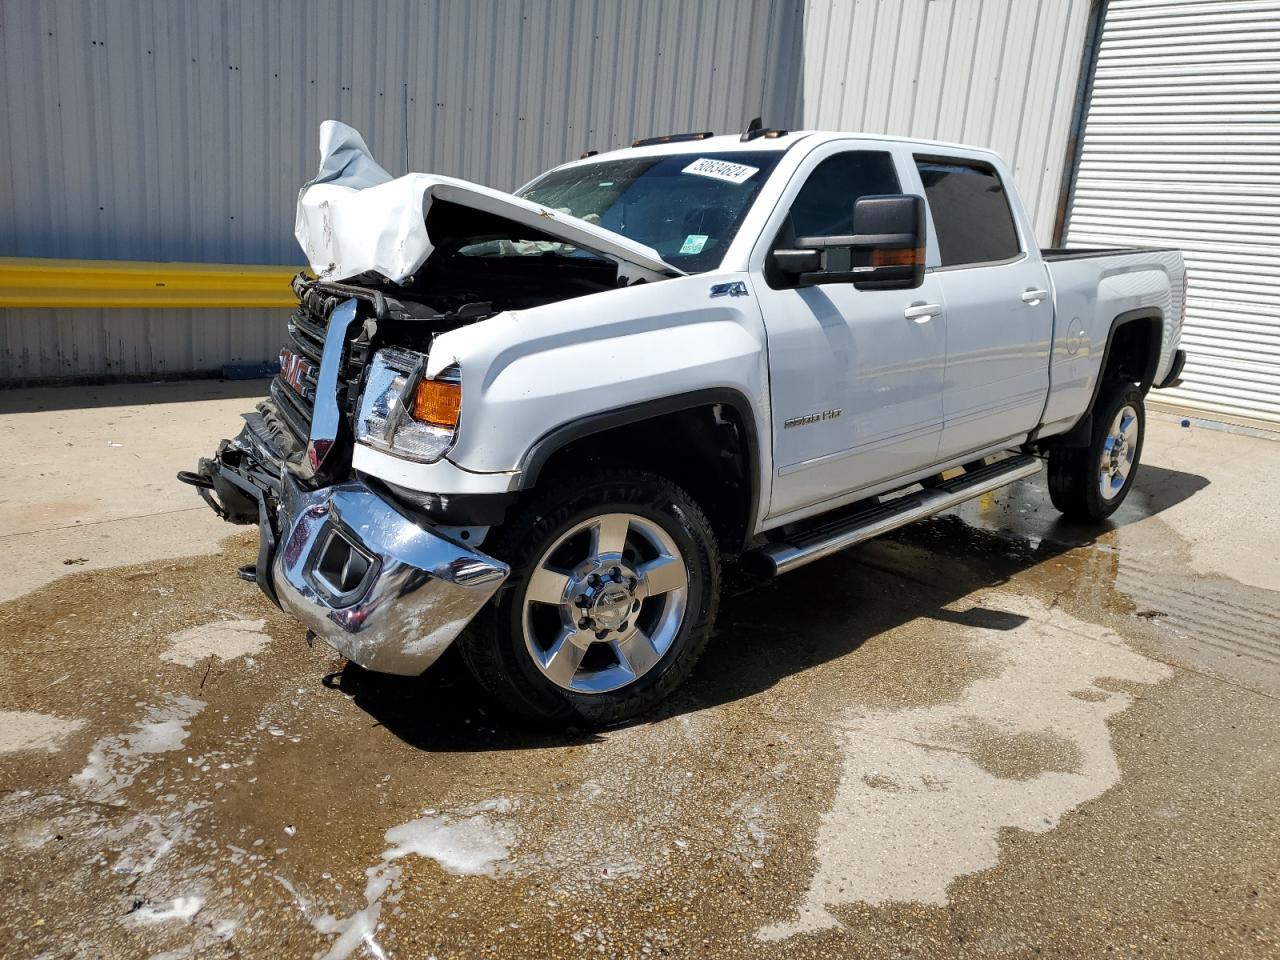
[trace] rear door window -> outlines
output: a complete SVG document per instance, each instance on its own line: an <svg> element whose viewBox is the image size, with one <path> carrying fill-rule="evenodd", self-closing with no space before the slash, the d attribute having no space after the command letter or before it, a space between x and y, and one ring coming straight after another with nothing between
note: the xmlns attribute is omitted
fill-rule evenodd
<svg viewBox="0 0 1280 960"><path fill-rule="evenodd" d="M1005 261L1018 257L1022 252L1005 188L994 168L986 164L949 159L916 156L915 160L925 191L938 240L941 266L963 266Z"/></svg>

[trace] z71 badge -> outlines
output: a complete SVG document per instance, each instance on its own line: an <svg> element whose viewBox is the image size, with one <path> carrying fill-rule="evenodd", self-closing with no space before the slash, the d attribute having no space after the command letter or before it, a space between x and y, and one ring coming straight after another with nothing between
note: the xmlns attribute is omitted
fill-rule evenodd
<svg viewBox="0 0 1280 960"><path fill-rule="evenodd" d="M818 413L814 413L792 418L785 420L783 425L784 429L788 429L827 420L832 420L840 417L842 413L841 409L837 408Z"/></svg>

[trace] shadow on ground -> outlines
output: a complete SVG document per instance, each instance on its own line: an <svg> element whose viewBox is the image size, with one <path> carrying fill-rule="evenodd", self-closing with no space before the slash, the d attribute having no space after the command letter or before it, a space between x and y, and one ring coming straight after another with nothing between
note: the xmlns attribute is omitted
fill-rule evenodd
<svg viewBox="0 0 1280 960"><path fill-rule="evenodd" d="M180 379L127 383L116 381L100 384L20 387L0 390L0 415L35 413L66 410L70 411L108 407L126 407L207 400L241 398L246 400L246 410L268 394L270 379L229 380L220 378L192 379Z"/></svg>
<svg viewBox="0 0 1280 960"><path fill-rule="evenodd" d="M1055 558L1077 567L1067 581L1097 593L1098 602L1124 608L1129 601L1113 591L1119 558L1115 552L1073 551L1122 526L1159 514L1204 489L1210 481L1198 475L1144 465L1127 502L1109 521L1094 526L1067 522L1051 506L1041 476L832 557L776 580L762 581L728 568L716 634L689 683L656 711L633 723L647 723L752 696L793 675L855 652L869 639L919 617L986 629L1015 629L1023 618L978 606L958 611L949 608L973 592L998 586ZM412 746L435 753L545 748L591 740L588 731L537 731L499 714L468 675L454 650L420 678L405 678L369 673L352 664L325 681L344 692L381 725ZM899 603L882 603L887 593L900 599Z"/></svg>

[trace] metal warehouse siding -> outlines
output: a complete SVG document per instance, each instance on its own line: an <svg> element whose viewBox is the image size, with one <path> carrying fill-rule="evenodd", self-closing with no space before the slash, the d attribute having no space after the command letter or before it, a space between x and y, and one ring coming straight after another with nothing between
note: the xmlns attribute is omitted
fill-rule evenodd
<svg viewBox="0 0 1280 960"><path fill-rule="evenodd" d="M1280 421L1280 114L1280 2L1155 2L1151 0L1111 0L1107 12L1069 223L1069 241L1074 244L1156 244L1182 247L1188 264L1187 324L1182 337L1189 354L1184 386L1160 395L1187 405L1240 416Z"/></svg>
<svg viewBox="0 0 1280 960"><path fill-rule="evenodd" d="M1055 222L1089 7L1088 0L533 0L384 0L378 3L136 0L6 0L0 7L0 71L8 136L0 146L0 255L248 263L302 263L291 233L296 191L315 171L317 124L332 116L361 129L378 159L395 174L412 169L452 174L507 189L587 149L609 150L644 135L695 129L734 131L759 114L771 125L883 132L991 145L1009 160L1042 242L1049 240ZM144 375L213 370L228 362L259 362L274 355L283 319L275 311L70 310L0 310L0 381L99 375Z"/></svg>
<svg viewBox="0 0 1280 960"><path fill-rule="evenodd" d="M930 138L994 148L1009 163L1041 243L1052 243L1090 6L1088 0L816 0L807 5L804 25L803 118L805 127L861 131Z"/></svg>
<svg viewBox="0 0 1280 960"><path fill-rule="evenodd" d="M357 127L389 171L430 170L509 189L587 149L610 149L645 135L695 129L734 130L759 114L790 122L798 96L800 0L621 2L340 2L8 0L0 8L0 68L7 136L0 150L0 255L248 263L302 263L292 232L296 189L315 172L318 123L333 116ZM274 356L284 319L273 311L0 311L0 380L194 371Z"/></svg>

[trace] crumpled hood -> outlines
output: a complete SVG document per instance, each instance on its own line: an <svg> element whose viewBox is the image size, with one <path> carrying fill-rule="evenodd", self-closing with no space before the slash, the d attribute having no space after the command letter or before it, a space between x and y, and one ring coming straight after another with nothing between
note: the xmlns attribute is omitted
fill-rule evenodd
<svg viewBox="0 0 1280 960"><path fill-rule="evenodd" d="M629 282L681 275L683 271L665 262L654 249L569 215L464 180L415 172L395 179L374 160L360 133L344 123L324 120L320 128L320 166L316 177L300 188L294 233L317 278L340 281L372 270L398 283L415 273L434 251L426 227L426 216L433 199L444 200L509 219L618 263L620 276Z"/></svg>

